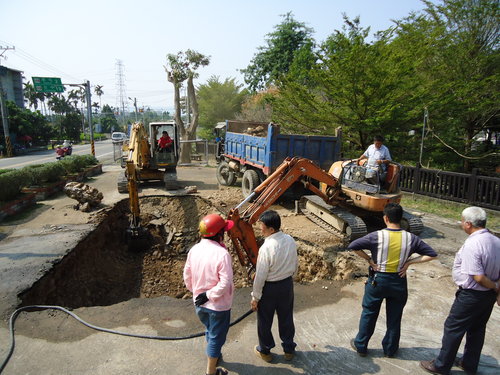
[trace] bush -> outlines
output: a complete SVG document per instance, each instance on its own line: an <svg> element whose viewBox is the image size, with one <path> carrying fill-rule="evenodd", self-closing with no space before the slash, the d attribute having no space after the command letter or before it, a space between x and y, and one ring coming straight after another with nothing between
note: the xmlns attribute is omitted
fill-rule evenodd
<svg viewBox="0 0 500 375"><path fill-rule="evenodd" d="M14 169L0 169L0 175L4 173L10 172L16 170Z"/></svg>
<svg viewBox="0 0 500 375"><path fill-rule="evenodd" d="M84 160L85 167L98 164L99 162L96 158L96 157L90 154L88 154L79 156L80 157Z"/></svg>
<svg viewBox="0 0 500 375"><path fill-rule="evenodd" d="M24 168L19 170L15 170L0 174L0 191L2 192L1 199L3 201L7 201L15 199L20 193L22 188L30 185L31 181L31 178L27 169Z"/></svg>
<svg viewBox="0 0 500 375"><path fill-rule="evenodd" d="M42 166L41 169L41 176L42 182L54 182L59 181L61 177L65 174L65 170L64 168L60 163L56 162L50 162L52 163L47 163Z"/></svg>
<svg viewBox="0 0 500 375"><path fill-rule="evenodd" d="M58 163L62 165L66 171L67 174L77 173L81 171L88 166L97 164L98 160L92 155L88 154L89 155L73 155L65 157L58 162Z"/></svg>

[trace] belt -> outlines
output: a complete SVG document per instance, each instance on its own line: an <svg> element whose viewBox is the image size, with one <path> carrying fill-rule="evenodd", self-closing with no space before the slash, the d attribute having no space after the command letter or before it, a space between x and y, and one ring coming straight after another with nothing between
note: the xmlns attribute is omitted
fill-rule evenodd
<svg viewBox="0 0 500 375"><path fill-rule="evenodd" d="M277 284L275 283L280 283L286 281L287 281L293 277L291 276L290 276L286 278L281 280L275 281L267 281L264 283Z"/></svg>

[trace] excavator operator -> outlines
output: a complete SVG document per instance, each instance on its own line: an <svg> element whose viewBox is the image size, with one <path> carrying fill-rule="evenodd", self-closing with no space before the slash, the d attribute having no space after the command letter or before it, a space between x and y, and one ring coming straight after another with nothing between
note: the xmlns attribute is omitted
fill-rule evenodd
<svg viewBox="0 0 500 375"><path fill-rule="evenodd" d="M159 152L169 152L171 151L173 142L169 135L167 131L163 131L162 133L162 137L158 140L158 146Z"/></svg>
<svg viewBox="0 0 500 375"><path fill-rule="evenodd" d="M384 182L387 172L387 165L392 161L391 156L388 148L384 144L383 146L384 139L382 136L378 135L373 138L373 144L369 146L365 152L358 158L358 163L364 159L368 159L367 166L367 173L366 178L373 178L378 171L380 182ZM372 172L371 174L368 172Z"/></svg>

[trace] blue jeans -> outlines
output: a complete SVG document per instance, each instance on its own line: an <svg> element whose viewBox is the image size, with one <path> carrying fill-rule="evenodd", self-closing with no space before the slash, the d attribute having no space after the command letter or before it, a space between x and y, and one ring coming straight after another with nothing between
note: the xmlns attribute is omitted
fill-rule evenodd
<svg viewBox="0 0 500 375"><path fill-rule="evenodd" d="M214 358L219 358L221 355L221 349L225 342L229 328L230 320L230 310L222 311L216 311L202 307L196 307L196 313L200 320L206 326L205 336L207 344L206 352L207 356Z"/></svg>
<svg viewBox="0 0 500 375"><path fill-rule="evenodd" d="M386 299L386 320L387 329L382 344L385 355L391 356L395 354L399 347L402 314L408 295L406 278L400 277L398 273L387 273L377 272L374 276L369 278L365 288L365 292L362 303L363 309L359 324L359 331L354 342L356 347L359 352L366 353L369 341L374 332L380 309L383 300Z"/></svg>

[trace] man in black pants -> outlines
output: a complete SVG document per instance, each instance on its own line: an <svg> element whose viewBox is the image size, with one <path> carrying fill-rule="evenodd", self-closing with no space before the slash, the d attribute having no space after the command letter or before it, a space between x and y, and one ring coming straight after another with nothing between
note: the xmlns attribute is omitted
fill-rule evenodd
<svg viewBox="0 0 500 375"><path fill-rule="evenodd" d="M456 255L452 272L453 279L458 287L452 307L444 325L444 332L442 340L442 347L437 358L431 361L421 361L420 366L429 373L436 374L448 374L454 364L463 369L469 374L476 374L485 337L486 326L493 308L495 301L499 302L498 297L500 289L500 239L486 229L486 212L480 207L468 207L462 211L462 228L469 236ZM464 335L466 339L463 356L460 358L456 358L457 353Z"/></svg>
<svg viewBox="0 0 500 375"><path fill-rule="evenodd" d="M259 344L254 347L254 353L266 362L272 362L271 349L276 345L271 331L274 313L277 312L279 333L286 360L293 360L296 344L294 340L295 330L293 316L294 293L293 288L293 278L298 266L296 243L291 236L280 231L281 219L277 212L269 210L261 214L259 221L262 233L265 238L265 243L260 247L256 267L256 271L252 294L251 306L252 310L257 311L258 322L257 320Z"/></svg>

